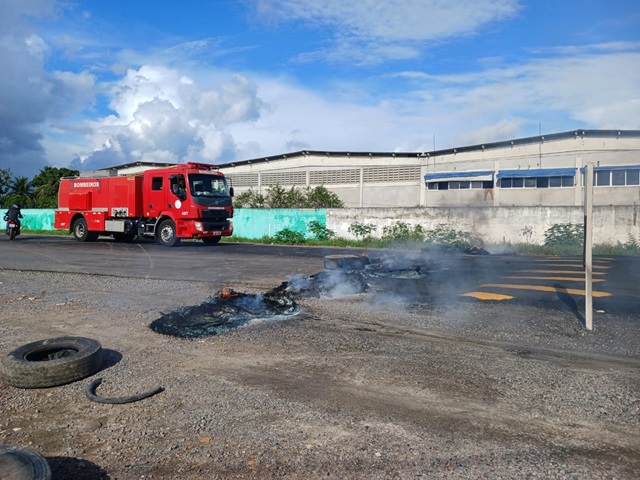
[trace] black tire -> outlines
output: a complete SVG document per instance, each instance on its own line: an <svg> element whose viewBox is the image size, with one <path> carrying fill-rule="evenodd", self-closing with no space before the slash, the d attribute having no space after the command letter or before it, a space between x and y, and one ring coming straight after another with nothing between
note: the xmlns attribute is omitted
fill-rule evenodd
<svg viewBox="0 0 640 480"><path fill-rule="evenodd" d="M44 388L65 384L85 378L98 371L102 364L103 351L99 342L92 339L81 337L58 337L60 338L46 339L30 343L17 348L0 359L0 373L3 380L6 384L20 388Z"/></svg>
<svg viewBox="0 0 640 480"><path fill-rule="evenodd" d="M28 449L6 445L0 445L0 478L5 478L15 480L47 480L51 479L51 472L50 467L45 458L40 454Z"/></svg>
<svg viewBox="0 0 640 480"><path fill-rule="evenodd" d="M207 245L215 245L219 243L221 239L221 236L216 236L212 237L202 237L202 241Z"/></svg>
<svg viewBox="0 0 640 480"><path fill-rule="evenodd" d="M9 239L13 241L17 234L17 229L13 227L9 229Z"/></svg>
<svg viewBox="0 0 640 480"><path fill-rule="evenodd" d="M134 233L115 233L114 232L113 237L116 242L128 243L132 241L135 238L136 234Z"/></svg>
<svg viewBox="0 0 640 480"><path fill-rule="evenodd" d="M82 242L91 241L91 233L94 232L89 232L87 223L85 219L81 217L74 221L72 228L73 235L77 240Z"/></svg>
<svg viewBox="0 0 640 480"><path fill-rule="evenodd" d="M167 247L172 247L180 243L180 238L177 237L175 223L170 219L166 219L160 223L157 233L157 238L160 244Z"/></svg>

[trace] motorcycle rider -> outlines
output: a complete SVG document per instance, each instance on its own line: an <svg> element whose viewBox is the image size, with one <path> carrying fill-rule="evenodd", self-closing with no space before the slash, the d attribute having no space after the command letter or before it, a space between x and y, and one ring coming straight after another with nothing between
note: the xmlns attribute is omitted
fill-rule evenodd
<svg viewBox="0 0 640 480"><path fill-rule="evenodd" d="M21 206L15 202L4 215L4 221L7 222L6 231L7 236L9 233L8 220L12 220L16 222L18 226L16 235L20 235L20 227L21 223L19 219L24 217L21 213Z"/></svg>

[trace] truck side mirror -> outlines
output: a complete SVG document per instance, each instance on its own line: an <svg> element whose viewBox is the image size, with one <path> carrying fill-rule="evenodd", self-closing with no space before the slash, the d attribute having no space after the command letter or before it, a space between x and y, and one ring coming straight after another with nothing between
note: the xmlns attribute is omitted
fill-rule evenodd
<svg viewBox="0 0 640 480"><path fill-rule="evenodd" d="M229 193L230 197L233 197L234 195L234 188L232 187L229 188Z"/></svg>
<svg viewBox="0 0 640 480"><path fill-rule="evenodd" d="M171 188L172 193L177 196L179 195L179 187L177 183L176 183L172 185Z"/></svg>

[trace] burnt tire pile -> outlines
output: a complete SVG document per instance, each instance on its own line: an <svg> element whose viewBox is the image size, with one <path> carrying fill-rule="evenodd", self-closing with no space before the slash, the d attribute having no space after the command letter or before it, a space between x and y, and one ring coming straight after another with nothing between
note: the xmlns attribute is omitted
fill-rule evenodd
<svg viewBox="0 0 640 480"><path fill-rule="evenodd" d="M59 337L34 342L18 347L0 359L0 375L6 384L20 388L44 388L67 384L87 377L95 373L101 368L103 353L100 343L92 339L81 337Z"/></svg>

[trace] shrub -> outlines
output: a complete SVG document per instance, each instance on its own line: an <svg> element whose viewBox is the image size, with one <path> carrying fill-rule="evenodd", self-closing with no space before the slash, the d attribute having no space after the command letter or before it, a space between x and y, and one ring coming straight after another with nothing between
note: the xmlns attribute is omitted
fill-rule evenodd
<svg viewBox="0 0 640 480"><path fill-rule="evenodd" d="M547 246L567 246L565 247L579 246L583 245L584 241L584 229L583 225L577 224L568 224L553 224L545 233L545 240L544 245Z"/></svg>
<svg viewBox="0 0 640 480"><path fill-rule="evenodd" d="M274 239L279 243L290 244L302 244L306 243L305 237L302 233L291 230L291 229L286 228L279 231L274 235Z"/></svg>
<svg viewBox="0 0 640 480"><path fill-rule="evenodd" d="M326 226L316 220L314 220L308 223L308 229L312 234L316 238L320 240L326 240L335 237L335 233L331 230L326 228Z"/></svg>
<svg viewBox="0 0 640 480"><path fill-rule="evenodd" d="M372 233L377 229L375 225L358 222L355 222L348 227L348 232L355 236L357 239L361 240L370 237Z"/></svg>
<svg viewBox="0 0 640 480"><path fill-rule="evenodd" d="M425 241L433 244L451 248L462 249L471 248L477 246L482 245L482 241L469 232L449 228L443 225L439 225L434 229L427 231L425 235Z"/></svg>
<svg viewBox="0 0 640 480"><path fill-rule="evenodd" d="M415 225L413 226L403 221L399 221L392 225L383 227L383 232L382 236L383 240L394 241L424 241L425 232L423 227L420 225Z"/></svg>

